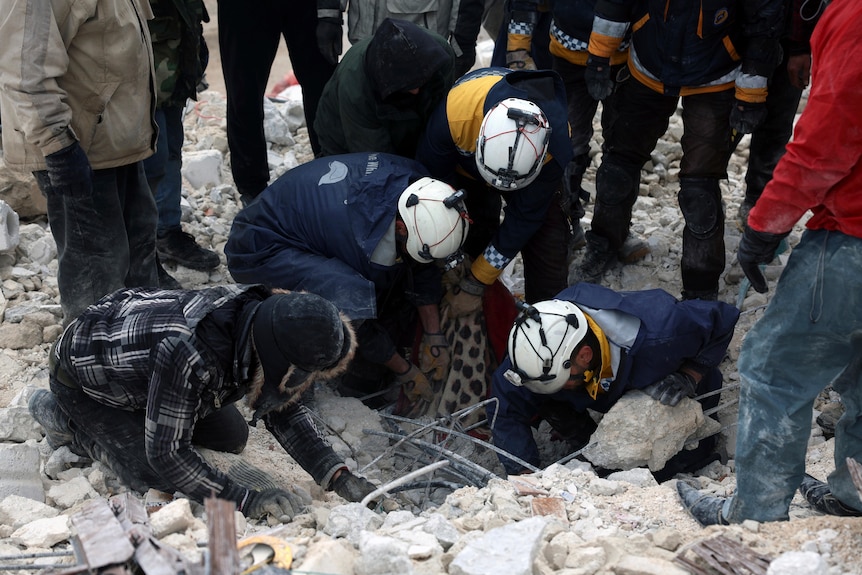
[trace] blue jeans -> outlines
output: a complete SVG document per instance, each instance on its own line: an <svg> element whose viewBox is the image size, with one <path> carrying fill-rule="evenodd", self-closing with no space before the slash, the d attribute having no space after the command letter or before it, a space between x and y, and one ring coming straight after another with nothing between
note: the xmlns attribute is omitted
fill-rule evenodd
<svg viewBox="0 0 862 575"><path fill-rule="evenodd" d="M182 118L183 107L163 107L156 110L155 117L159 130L156 153L143 162L147 180L155 200L158 212L158 235L162 236L172 229L181 228L181 201L182 179L181 171L182 165L182 149L184 138L184 130Z"/></svg>
<svg viewBox="0 0 862 575"><path fill-rule="evenodd" d="M138 162L129 165L93 171L91 188L81 193L63 195L53 189L46 171L33 172L37 183L47 201L48 221L58 249L58 283L65 324L75 318L88 306L107 294L125 287L150 287L158 285L155 257L156 223L157 216L155 204L145 178L142 163Z"/></svg>
<svg viewBox="0 0 862 575"><path fill-rule="evenodd" d="M846 410L835 427L835 470L827 477L831 492L845 505L862 511L862 501L850 478L845 458L850 457L862 462L862 377L849 382L834 380L851 361L850 335L862 331L862 239L835 232L808 230L792 253L765 314L746 336L738 359L741 384L736 452L737 492L725 505L724 513L729 522L787 520L790 502L803 477L814 399L830 383L841 396Z"/></svg>

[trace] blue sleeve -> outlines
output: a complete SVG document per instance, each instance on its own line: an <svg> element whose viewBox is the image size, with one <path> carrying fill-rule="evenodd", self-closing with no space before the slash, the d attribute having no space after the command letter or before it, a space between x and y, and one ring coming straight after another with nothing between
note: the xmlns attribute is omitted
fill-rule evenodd
<svg viewBox="0 0 862 575"><path fill-rule="evenodd" d="M460 155L451 135L446 108L447 102L445 97L438 105L431 115L424 133L421 137L417 147L416 160L425 166L431 177L445 181L453 181L456 167L459 161Z"/></svg>
<svg viewBox="0 0 862 575"><path fill-rule="evenodd" d="M538 413L538 406L532 393L522 387L515 387L501 375L512 366L507 357L494 373L492 379L491 397L498 399L499 405L491 402L486 409L489 424L493 425L492 432L494 445L535 466L540 467L540 460L538 448L533 437L531 423ZM504 456L497 454L507 474L519 474L527 469Z"/></svg>

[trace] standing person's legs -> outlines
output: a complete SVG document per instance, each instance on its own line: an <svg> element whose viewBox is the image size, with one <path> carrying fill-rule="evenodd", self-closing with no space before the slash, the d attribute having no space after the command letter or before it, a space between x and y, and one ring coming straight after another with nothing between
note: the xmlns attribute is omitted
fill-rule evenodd
<svg viewBox="0 0 862 575"><path fill-rule="evenodd" d="M244 201L249 201L255 197L269 184L269 173L266 144L263 126L263 100L272 64L279 45L281 33L281 19L274 16L284 10L292 9L294 4L272 0L257 0L250 2L243 0L218 0L218 26L219 46L227 98L227 131L231 168L235 184Z"/></svg>
<svg viewBox="0 0 862 575"><path fill-rule="evenodd" d="M117 168L117 192L119 196L122 212L122 222L125 233L125 243L128 247L128 271L124 283L124 287L157 287L159 282L156 259L156 231L158 216L156 205L146 179L142 162Z"/></svg>
<svg viewBox="0 0 862 575"><path fill-rule="evenodd" d="M681 141L683 156L680 166L680 190L678 195L679 205L686 222L683 232L681 267L683 298L717 299L720 275L724 272L725 260L724 231L724 215L719 180L726 178L726 167L734 147L728 118L734 102L734 94L732 90L683 97L683 117L684 132Z"/></svg>
<svg viewBox="0 0 862 575"><path fill-rule="evenodd" d="M562 210L560 193L556 192L548 209L542 225L521 250L524 267L525 290L525 300L530 303L552 299L567 286L568 274L568 239L570 235L569 223Z"/></svg>
<svg viewBox="0 0 862 575"><path fill-rule="evenodd" d="M476 57L476 44L480 31L485 5L484 0L460 0L455 28L452 33L453 47L456 53L455 74L456 79L466 73L473 67Z"/></svg>
<svg viewBox="0 0 862 575"><path fill-rule="evenodd" d="M596 176L596 198L590 232L587 233L587 253L581 266L582 281L598 281L606 267L617 254L628 236L631 223L632 208L637 198L641 167L648 160L657 140L666 132L670 116L676 111L677 98L656 93L634 79L620 83L614 96L614 109L616 114L612 131L605 135L605 152Z"/></svg>
<svg viewBox="0 0 862 575"><path fill-rule="evenodd" d="M129 166L93 171L92 184L87 193L77 195L62 195L54 191L46 172L33 172L38 184L47 201L49 224L58 249L58 283L65 324L75 318L88 306L107 294L124 287L132 275L142 281L135 285L157 285L155 262L155 230L156 220L155 205L144 177L140 162ZM126 226L126 190L119 186L125 186L130 171L140 171L139 189L132 196L143 211L138 216L141 227L132 244ZM135 270L129 269L132 250L136 250L133 261L142 268Z"/></svg>
<svg viewBox="0 0 862 575"><path fill-rule="evenodd" d="M765 314L747 334L739 358L739 369L742 386L740 392L739 426L736 446L737 492L725 506L725 517L733 523L745 520L770 521L787 519L790 502L803 477L808 439L810 435L813 403L817 395L850 362L850 335L862 328L862 281L858 272L862 264L862 240L838 233L821 231L806 231L792 253ZM853 411L843 426L847 434L841 442L836 439L836 472L829 477L833 493L846 504L862 509L862 504L852 485L843 456L862 457L862 439L857 380L855 393L851 392Z"/></svg>
<svg viewBox="0 0 862 575"><path fill-rule="evenodd" d="M771 180L773 171L785 151L785 147L791 137L795 115L803 92L790 83L787 71L787 53L784 60L776 69L771 78L766 102L767 114L765 121L752 133L749 148L748 166L745 179L746 183L745 197L740 209L741 224L745 226L748 212L760 196L767 183Z"/></svg>
<svg viewBox="0 0 862 575"><path fill-rule="evenodd" d="M312 0L301 0L282 4L269 16L279 19L287 45L291 63L298 82L302 88L304 109L311 147L316 156L320 151L320 146L314 126L314 122L319 101L325 85L334 72L335 65L328 63L319 50L316 39L317 12L316 3Z"/></svg>
<svg viewBox="0 0 862 575"><path fill-rule="evenodd" d="M181 224L182 156L182 149L184 138L184 129L182 121L183 108L175 106L157 108L155 116L159 129L157 153L143 161L148 183L156 202L158 213L158 234L163 235L169 230L179 228Z"/></svg>

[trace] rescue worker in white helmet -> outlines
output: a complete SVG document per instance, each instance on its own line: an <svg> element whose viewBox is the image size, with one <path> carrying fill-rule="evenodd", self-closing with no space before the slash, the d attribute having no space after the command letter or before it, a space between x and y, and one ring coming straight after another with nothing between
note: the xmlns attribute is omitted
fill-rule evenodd
<svg viewBox="0 0 862 575"><path fill-rule="evenodd" d="M584 446L597 426L586 409L606 413L627 390L641 390L667 406L675 406L685 397L693 397L721 388L722 376L718 367L726 353L740 311L724 302L692 300L682 301L659 289L620 293L596 284L580 283L561 291L555 299L525 306L508 335L508 355L493 375L491 396L500 401L487 406L488 421L493 423L493 444L537 469L541 463L532 428L547 420L556 437L570 442L572 452ZM660 482L683 470L698 468L712 459L715 437L702 440L695 450L685 450L671 458L663 469L654 474ZM502 455L498 457L509 475L531 471L520 462ZM718 404L718 394L699 400L705 410Z"/></svg>
<svg viewBox="0 0 862 575"><path fill-rule="evenodd" d="M503 68L485 68L468 73L458 81L432 115L418 148L417 159L430 170L431 175L467 192L467 206L473 224L463 250L473 259L469 271L446 296L451 318L480 310L484 288L494 283L508 263L521 251L524 260L526 300L532 302L551 298L567 285L567 244L569 226L560 204L562 175L572 156L563 80L553 71L514 71ZM505 207L502 223L500 216L504 199Z"/></svg>
<svg viewBox="0 0 862 575"><path fill-rule="evenodd" d="M312 292L330 300L350 319L357 334L359 350L338 384L341 394L362 397L384 390L393 380L402 385L406 398L405 413L424 407L433 397L431 380L441 380L449 365L448 343L440 328L441 265L456 265L469 225L462 194L445 183L428 177L425 169L414 160L383 153L356 153L320 158L294 168L272 183L258 198L235 217L225 249L229 271L237 283L253 281L279 288ZM418 366L401 355L395 343L412 335L417 314L424 333ZM369 404L377 407L383 398Z"/></svg>

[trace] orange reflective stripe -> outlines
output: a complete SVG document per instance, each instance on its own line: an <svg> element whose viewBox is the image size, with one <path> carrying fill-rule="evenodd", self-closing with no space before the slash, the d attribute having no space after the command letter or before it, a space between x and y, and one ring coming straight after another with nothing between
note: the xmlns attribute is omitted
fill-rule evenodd
<svg viewBox="0 0 862 575"><path fill-rule="evenodd" d="M736 86L735 93L736 99L751 103L762 103L766 101L768 90L766 87L758 88L747 88Z"/></svg>
<svg viewBox="0 0 862 575"><path fill-rule="evenodd" d="M731 58L735 61L739 61L741 58L738 53L729 36L725 36L723 39L723 43L726 50Z"/></svg>
<svg viewBox="0 0 862 575"><path fill-rule="evenodd" d="M507 51L519 50L523 49L529 52L531 48L532 39L532 35L517 34L509 33L507 36Z"/></svg>
<svg viewBox="0 0 862 575"><path fill-rule="evenodd" d="M636 32L637 31L646 24L649 20L649 14L645 14L642 18L633 24L632 28L632 32Z"/></svg>
<svg viewBox="0 0 862 575"><path fill-rule="evenodd" d="M621 42L621 38L617 37L607 36L594 32L590 35L589 48L588 47L589 53L600 57L609 58L617 51Z"/></svg>

